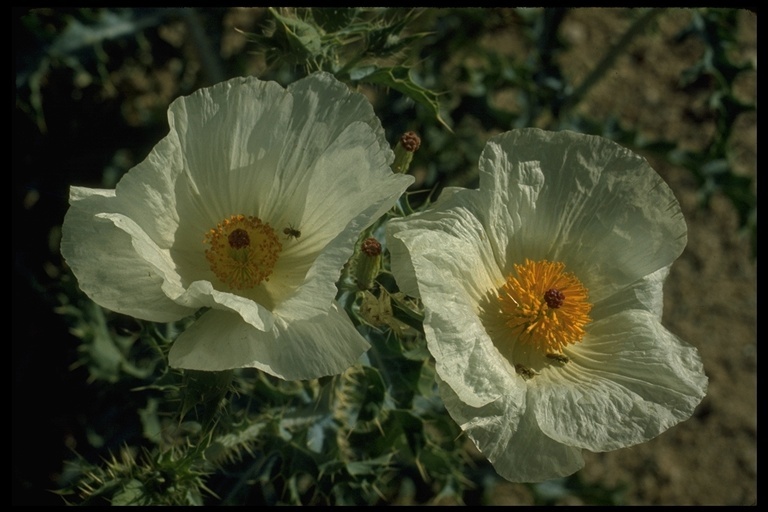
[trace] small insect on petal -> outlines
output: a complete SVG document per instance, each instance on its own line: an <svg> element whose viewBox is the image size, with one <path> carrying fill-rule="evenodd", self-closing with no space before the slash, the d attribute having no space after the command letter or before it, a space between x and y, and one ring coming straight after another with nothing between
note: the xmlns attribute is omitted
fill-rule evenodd
<svg viewBox="0 0 768 512"><path fill-rule="evenodd" d="M570 362L570 358L564 354L560 353L546 353L545 356L546 357L559 363L565 364L569 362Z"/></svg>
<svg viewBox="0 0 768 512"><path fill-rule="evenodd" d="M516 373L521 376L525 380L529 380L539 374L539 372L533 369L527 367L521 364L516 364L515 369Z"/></svg>
<svg viewBox="0 0 768 512"><path fill-rule="evenodd" d="M301 235L301 231L296 229L291 225L287 226L289 227L284 228L283 232L286 236L287 239L298 239Z"/></svg>

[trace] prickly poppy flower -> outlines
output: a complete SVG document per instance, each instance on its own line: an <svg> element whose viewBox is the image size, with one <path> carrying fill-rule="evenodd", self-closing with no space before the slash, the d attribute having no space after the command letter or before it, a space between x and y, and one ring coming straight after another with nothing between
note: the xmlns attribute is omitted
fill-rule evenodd
<svg viewBox="0 0 768 512"><path fill-rule="evenodd" d="M158 323L178 320L206 308L194 323L175 340L170 353L171 366L207 371L252 366L286 379L306 379L339 373L355 362L368 346L335 300L337 280L360 232L390 208L413 179L390 172L393 154L369 102L329 75L320 73L284 87L252 78L236 78L176 100L169 108L170 133L156 145L147 158L123 177L114 191L73 187L63 228L62 253L86 293L98 304L115 311Z"/></svg>
<svg viewBox="0 0 768 512"><path fill-rule="evenodd" d="M439 390L449 413L493 464L498 473L509 480L534 482L571 474L583 466L581 450L604 451L630 446L650 439L690 416L705 394L707 381L697 351L661 326L663 280L686 244L686 226L674 194L645 160L605 138L525 128L491 138L480 157L480 190L446 189L432 209L389 224L388 235L393 271L401 290L423 299L427 344L436 362Z"/></svg>

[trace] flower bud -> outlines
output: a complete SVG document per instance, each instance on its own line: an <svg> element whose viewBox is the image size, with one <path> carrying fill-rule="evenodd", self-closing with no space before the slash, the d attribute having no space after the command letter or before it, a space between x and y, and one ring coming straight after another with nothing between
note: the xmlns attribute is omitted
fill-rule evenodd
<svg viewBox="0 0 768 512"><path fill-rule="evenodd" d="M356 272L356 279L358 288L362 290L370 289L379 273L381 266L381 256L382 248L380 243L374 237L370 237L362 241L359 251Z"/></svg>
<svg viewBox="0 0 768 512"><path fill-rule="evenodd" d="M395 160L392 166L393 173L406 173L410 166L414 153L419 149L421 142L420 138L414 131L408 131L401 136L395 148Z"/></svg>

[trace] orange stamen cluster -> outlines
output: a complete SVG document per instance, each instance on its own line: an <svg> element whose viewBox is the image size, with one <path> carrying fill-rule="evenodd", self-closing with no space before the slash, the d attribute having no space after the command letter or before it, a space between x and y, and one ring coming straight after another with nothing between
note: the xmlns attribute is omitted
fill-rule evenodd
<svg viewBox="0 0 768 512"><path fill-rule="evenodd" d="M585 334L585 326L590 322L589 313L592 307L588 300L587 290L575 275L564 271L565 264L543 260L536 262L526 259L524 265L515 265L516 276L510 274L507 278L506 283L500 288L498 298L505 324L514 338L524 343L532 345L540 353L561 353L564 347L581 341Z"/></svg>
<svg viewBox="0 0 768 512"><path fill-rule="evenodd" d="M240 290L253 288L263 281L268 281L280 254L282 246L275 232L268 223L264 223L256 217L241 215L232 215L207 232L203 243L211 245L205 252L206 259L215 275L231 289Z"/></svg>

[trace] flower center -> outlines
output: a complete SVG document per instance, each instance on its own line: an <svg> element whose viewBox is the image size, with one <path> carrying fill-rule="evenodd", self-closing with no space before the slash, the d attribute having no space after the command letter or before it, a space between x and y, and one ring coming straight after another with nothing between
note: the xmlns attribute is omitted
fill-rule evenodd
<svg viewBox="0 0 768 512"><path fill-rule="evenodd" d="M215 229L209 230L205 235L204 243L211 245L204 253L211 269L218 278L232 289L250 289L264 281L268 281L280 254L282 246L275 232L269 224L256 217L240 215L233 215L218 224Z"/></svg>
<svg viewBox="0 0 768 512"><path fill-rule="evenodd" d="M561 353L564 347L581 341L585 334L584 328L591 320L588 315L593 306L587 301L588 296L586 289L574 274L564 272L565 264L543 260L535 262L527 259L523 265L515 265L516 276L510 274L505 283L499 290L498 300L505 324L517 340L529 344L543 354Z"/></svg>

